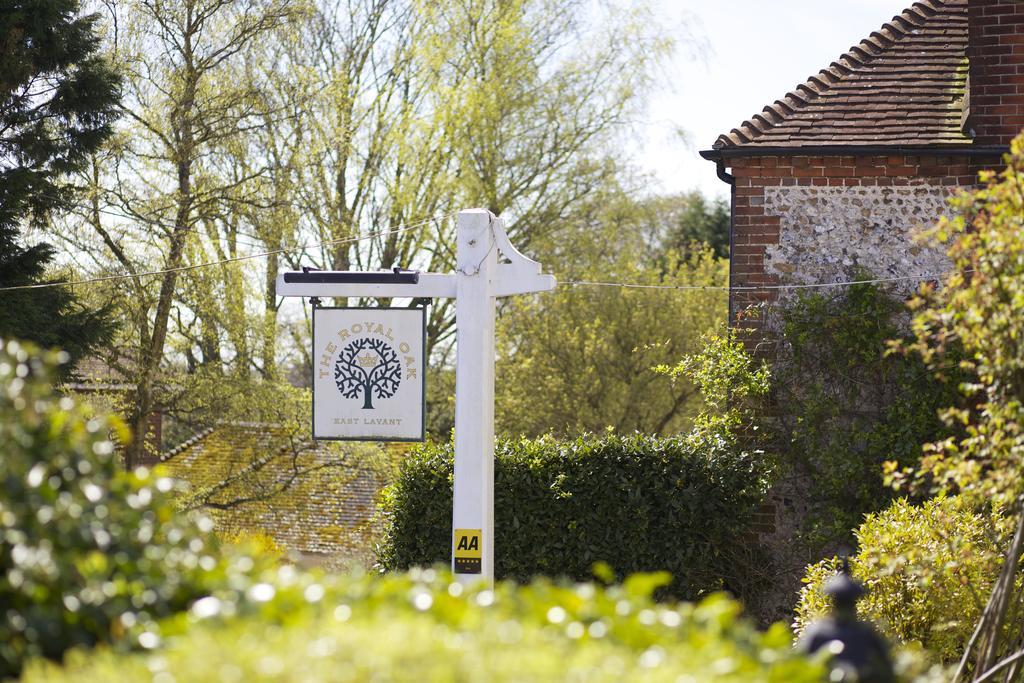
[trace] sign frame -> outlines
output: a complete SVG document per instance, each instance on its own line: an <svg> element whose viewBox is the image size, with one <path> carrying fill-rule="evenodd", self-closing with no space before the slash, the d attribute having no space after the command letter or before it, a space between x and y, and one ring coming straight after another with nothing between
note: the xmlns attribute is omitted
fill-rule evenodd
<svg viewBox="0 0 1024 683"><path fill-rule="evenodd" d="M403 311L419 311L421 316L421 367L422 377L420 381L422 386L420 413L420 437L376 437L356 436L348 437L316 435L316 362L317 358L316 353L311 355L311 385L312 402L310 427L312 438L317 441L390 442L416 443L425 441L427 379L426 375L427 305L415 305L408 307L350 306L323 306L314 300L312 307L311 322L311 345L316 339L316 310Z"/></svg>

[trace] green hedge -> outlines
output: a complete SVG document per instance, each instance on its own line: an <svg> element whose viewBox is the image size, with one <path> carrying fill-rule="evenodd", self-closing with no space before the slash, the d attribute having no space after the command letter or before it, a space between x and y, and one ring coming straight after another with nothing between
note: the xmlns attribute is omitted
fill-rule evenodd
<svg viewBox="0 0 1024 683"><path fill-rule="evenodd" d="M679 598L692 599L710 591L726 589L743 598L755 590L765 565L748 529L752 515L762 499L765 475L761 456L683 438L663 439L637 436L585 436L571 442L551 439L503 441L496 448L495 479L495 576L525 581L536 575L566 576L579 580L590 578L596 562L605 562L620 576L635 572L665 570L675 577L667 592ZM442 446L428 445L413 453L402 465L396 482L386 491L382 506L386 534L377 549L380 565L389 571L450 561L453 453L450 444Z"/></svg>

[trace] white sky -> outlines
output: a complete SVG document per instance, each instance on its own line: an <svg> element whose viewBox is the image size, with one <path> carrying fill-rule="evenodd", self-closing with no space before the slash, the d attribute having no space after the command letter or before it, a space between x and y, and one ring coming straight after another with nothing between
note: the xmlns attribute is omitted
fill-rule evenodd
<svg viewBox="0 0 1024 683"><path fill-rule="evenodd" d="M911 4L913 0L655 0L658 18L681 35L686 29L707 41L709 47L703 60L693 59L682 45L663 77L673 87L653 96L644 125L643 150L637 159L641 167L655 176L661 191L672 192L697 188L710 195L727 196L727 186L717 178L714 164L699 157L698 150L709 149L719 134L728 131L829 64L854 45ZM683 129L688 139L682 140L677 130ZM689 29L684 28L688 16L691 20Z"/></svg>

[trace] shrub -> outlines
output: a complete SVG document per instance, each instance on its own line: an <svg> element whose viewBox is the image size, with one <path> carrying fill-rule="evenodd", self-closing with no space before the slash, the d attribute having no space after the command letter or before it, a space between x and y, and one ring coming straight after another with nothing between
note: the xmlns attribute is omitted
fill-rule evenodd
<svg viewBox="0 0 1024 683"><path fill-rule="evenodd" d="M655 371L675 379L686 377L698 387L704 406L695 419L693 428L687 438L694 448L716 452L724 448L762 453L758 447L763 444L763 434L758 417L763 411L763 399L770 389L771 377L770 369L764 360L755 360L740 337L748 331L731 328L722 333L710 333L702 336L702 347L697 353L686 356L675 366L658 366Z"/></svg>
<svg viewBox="0 0 1024 683"><path fill-rule="evenodd" d="M462 587L445 572L428 570L399 575L318 577L285 567L259 581L199 601L187 616L178 618L183 634L169 640L161 651L125 657L102 651L71 658L64 669L40 663L29 669L24 683L52 683L90 680L125 683L143 680L218 683L225 681L494 681L693 681L798 683L823 680L822 666L793 652L788 630L780 624L761 634L739 616L740 605L718 594L698 604L655 604L650 594L667 576L634 575L621 586L561 585L543 579L522 587L509 582L498 583L494 591Z"/></svg>
<svg viewBox="0 0 1024 683"><path fill-rule="evenodd" d="M1005 549L1006 562L994 586L965 660L979 677L1019 678L1021 671L1020 651L1024 638L1024 595L1019 582L1024 566L1024 294L1024 134L1011 141L1004 171L979 173L980 188L962 191L950 200L953 216L941 219L926 236L949 247L947 253L953 266L940 287L925 287L914 307L925 307L914 320L915 342L911 347L922 355L934 372L944 374L952 361L974 376L974 381L961 383L965 401L942 412L942 419L953 431L949 437L927 445L921 462L915 467L899 467L897 463L886 464L893 483L926 492L953 492L984 505L1001 504L1015 520L1016 531Z"/></svg>
<svg viewBox="0 0 1024 683"><path fill-rule="evenodd" d="M125 427L114 418L90 415L88 410L54 391L50 379L59 359L55 354L33 355L31 350L11 341L0 345L0 450L2 462L0 504L0 678L17 675L26 657L37 656L59 659L67 649L144 633L155 628L154 620L186 608L226 571L207 523L175 514L171 480L143 469L128 474L119 467L113 437L125 439Z"/></svg>
<svg viewBox="0 0 1024 683"><path fill-rule="evenodd" d="M495 453L495 575L525 581L538 574L586 579L597 561L605 562L621 575L639 571L667 570L675 577L667 592L686 599L724 588L742 596L753 589L760 565L748 533L750 519L763 494L766 474L759 455L733 450L725 440L610 436L585 436L568 442L551 439L500 441ZM396 481L385 493L382 508L385 519L385 538L377 550L381 567L393 570L448 561L450 553L453 453L449 445L428 445L413 453L402 465Z"/></svg>
<svg viewBox="0 0 1024 683"><path fill-rule="evenodd" d="M858 604L860 617L876 622L886 635L904 643L917 642L947 663L960 658L1003 561L998 540L1008 532L1006 519L978 514L958 499L942 497L915 507L905 500L898 500L884 512L869 515L856 533L861 551L851 559L851 570L870 590ZM838 560L832 557L809 567L797 612L795 626L800 630L828 611L828 602L822 591L823 583L838 570Z"/></svg>

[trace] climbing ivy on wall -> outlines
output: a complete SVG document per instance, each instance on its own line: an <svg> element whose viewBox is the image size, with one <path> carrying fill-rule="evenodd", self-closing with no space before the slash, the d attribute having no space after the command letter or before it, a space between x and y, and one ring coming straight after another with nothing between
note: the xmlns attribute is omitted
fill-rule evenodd
<svg viewBox="0 0 1024 683"><path fill-rule="evenodd" d="M883 483L882 465L887 460L909 465L920 460L921 444L943 437L947 429L938 418L938 410L957 403L957 386L963 378L954 361L945 379L937 379L916 356L891 350L893 341L909 336L909 315L904 303L875 284L859 284L838 292L805 294L781 309L782 339L773 368L773 391L777 413L775 441L781 455L782 475L803 478L809 511L804 538L813 548L833 543L853 544L852 530L860 524L864 514L884 508L894 495ZM870 274L860 273L856 279L870 279Z"/></svg>

